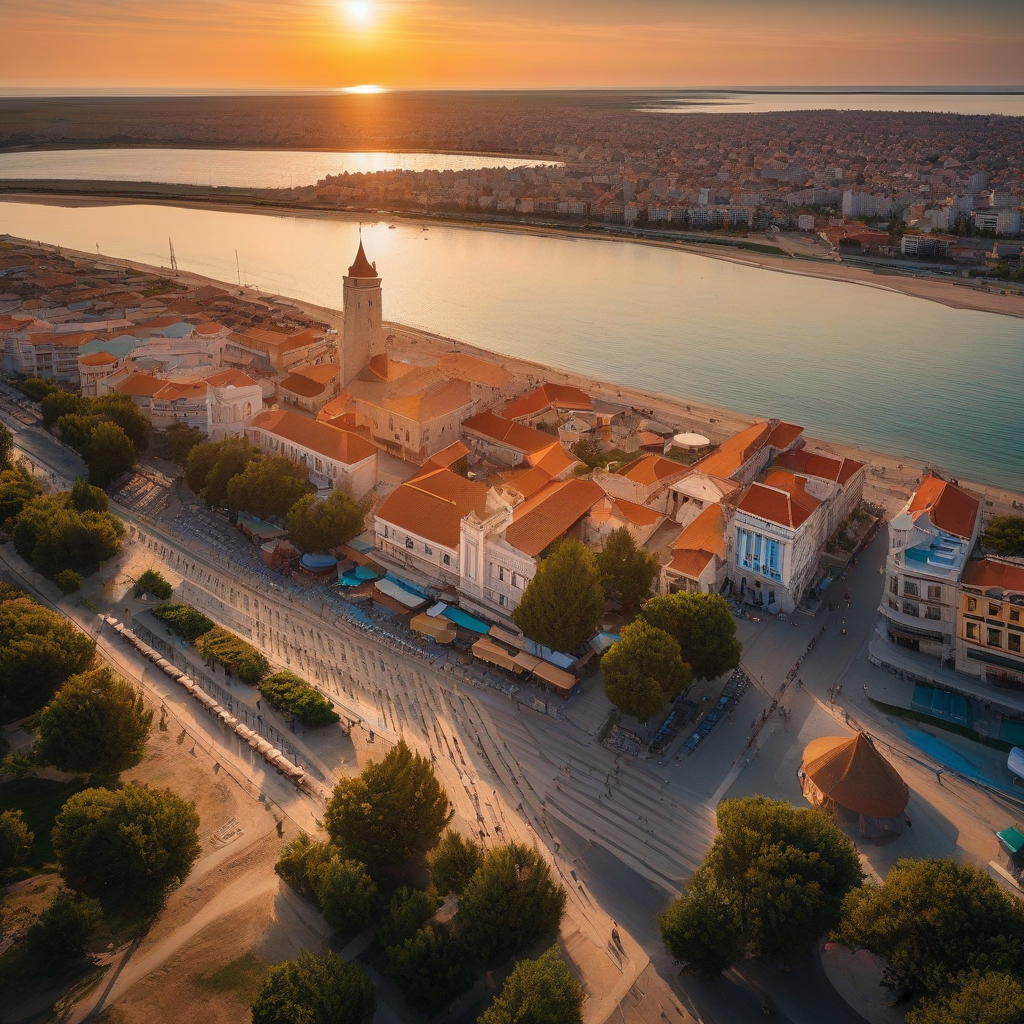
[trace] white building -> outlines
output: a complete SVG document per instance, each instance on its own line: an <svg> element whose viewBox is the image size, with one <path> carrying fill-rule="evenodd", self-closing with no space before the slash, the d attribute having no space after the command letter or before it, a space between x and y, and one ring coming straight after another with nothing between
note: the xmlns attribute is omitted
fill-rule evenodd
<svg viewBox="0 0 1024 1024"><path fill-rule="evenodd" d="M242 372L234 369L227 369L206 378L206 433L211 441L218 441L230 436L242 436L249 422L262 411L263 393L260 385Z"/></svg>
<svg viewBox="0 0 1024 1024"><path fill-rule="evenodd" d="M877 196L867 193L848 190L843 193L841 212L844 217L857 217L861 216L878 217L889 217L894 209L894 201L884 196Z"/></svg>

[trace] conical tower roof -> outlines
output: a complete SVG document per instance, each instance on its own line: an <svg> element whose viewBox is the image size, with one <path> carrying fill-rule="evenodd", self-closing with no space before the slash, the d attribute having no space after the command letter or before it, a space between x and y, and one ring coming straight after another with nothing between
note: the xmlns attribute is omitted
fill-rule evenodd
<svg viewBox="0 0 1024 1024"><path fill-rule="evenodd" d="M347 276L358 278L375 278L378 276L375 268L368 260L365 254L361 240L359 246L354 262L349 268Z"/></svg>
<svg viewBox="0 0 1024 1024"><path fill-rule="evenodd" d="M850 737L825 737L814 740L804 749L803 772L826 797L845 809L871 817L894 818L902 814L909 800L909 789L899 774L862 732Z"/></svg>

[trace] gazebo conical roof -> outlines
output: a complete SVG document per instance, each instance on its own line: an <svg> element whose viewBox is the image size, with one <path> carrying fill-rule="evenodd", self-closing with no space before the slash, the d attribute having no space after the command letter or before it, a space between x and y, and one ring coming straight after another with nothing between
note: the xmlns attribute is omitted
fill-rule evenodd
<svg viewBox="0 0 1024 1024"><path fill-rule="evenodd" d="M825 797L847 810L874 818L895 818L903 813L909 800L909 789L899 774L862 732L849 737L825 737L814 740L804 749L803 772Z"/></svg>

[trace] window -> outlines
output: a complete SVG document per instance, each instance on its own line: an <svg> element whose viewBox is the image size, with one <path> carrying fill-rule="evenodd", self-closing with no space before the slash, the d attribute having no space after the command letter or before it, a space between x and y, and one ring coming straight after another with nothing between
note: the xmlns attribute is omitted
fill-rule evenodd
<svg viewBox="0 0 1024 1024"><path fill-rule="evenodd" d="M977 611L977 599L968 596L967 601L967 611L972 612Z"/></svg>
<svg viewBox="0 0 1024 1024"><path fill-rule="evenodd" d="M428 545L424 544L424 553L427 555L432 555L432 548Z"/></svg>
<svg viewBox="0 0 1024 1024"><path fill-rule="evenodd" d="M966 635L968 639L975 640L979 640L979 626L975 623L966 623Z"/></svg>
<svg viewBox="0 0 1024 1024"><path fill-rule="evenodd" d="M938 601L942 601L942 590L941 586L930 585L928 586L927 595L929 600Z"/></svg>
<svg viewBox="0 0 1024 1024"><path fill-rule="evenodd" d="M927 606L925 615L926 619L937 620L941 620L942 616L940 607L936 606Z"/></svg>
<svg viewBox="0 0 1024 1024"><path fill-rule="evenodd" d="M1008 633L1007 638L1007 649L1019 653L1021 652L1021 635L1014 633Z"/></svg>
<svg viewBox="0 0 1024 1024"><path fill-rule="evenodd" d="M904 614L915 617L919 617L919 607L917 602L904 600L902 610Z"/></svg>
<svg viewBox="0 0 1024 1024"><path fill-rule="evenodd" d="M991 628L987 630L987 642L988 646L997 647L1002 647L1002 635L1000 630Z"/></svg>
<svg viewBox="0 0 1024 1024"><path fill-rule="evenodd" d="M898 611L898 605L896 601L890 598L888 602L890 609Z"/></svg>
<svg viewBox="0 0 1024 1024"><path fill-rule="evenodd" d="M450 557L448 554L444 554L443 557L443 564L447 566L450 565Z"/></svg>
<svg viewBox="0 0 1024 1024"><path fill-rule="evenodd" d="M389 528L385 523L383 531L383 536L386 540L389 536Z"/></svg>
<svg viewBox="0 0 1024 1024"><path fill-rule="evenodd" d="M504 594L499 594L498 601L499 599L499 605L503 607L506 605L506 598Z"/></svg>
<svg viewBox="0 0 1024 1024"><path fill-rule="evenodd" d="M497 575L498 575L498 580L504 582L505 578L505 572L504 567L499 566Z"/></svg>
<svg viewBox="0 0 1024 1024"><path fill-rule="evenodd" d="M414 547L414 542L412 538L406 538L405 547L411 551Z"/></svg>
<svg viewBox="0 0 1024 1024"><path fill-rule="evenodd" d="M899 592L898 587L898 577L894 576L890 578L890 592L894 595L898 595Z"/></svg>
<svg viewBox="0 0 1024 1024"><path fill-rule="evenodd" d="M1015 609L1011 609L1009 612L1009 620L1012 622L1019 622L1021 619L1021 614L1019 610Z"/></svg>
<svg viewBox="0 0 1024 1024"><path fill-rule="evenodd" d="M511 578L511 583L514 588L518 588L519 585L517 575L514 571Z"/></svg>
<svg viewBox="0 0 1024 1024"><path fill-rule="evenodd" d="M904 582L904 595L914 597L918 596L919 591L917 581L907 579Z"/></svg>
<svg viewBox="0 0 1024 1024"><path fill-rule="evenodd" d="M1001 614L1001 605L993 603L990 603L988 607L988 615L992 617L999 617Z"/></svg>

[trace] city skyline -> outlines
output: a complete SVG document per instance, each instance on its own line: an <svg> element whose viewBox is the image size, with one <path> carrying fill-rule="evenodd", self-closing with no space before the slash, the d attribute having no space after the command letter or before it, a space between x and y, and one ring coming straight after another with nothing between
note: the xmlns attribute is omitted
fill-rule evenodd
<svg viewBox="0 0 1024 1024"><path fill-rule="evenodd" d="M545 5L529 0L511 9L488 0L458 3L379 0L283 3L278 0L228 0L209 4L156 2L144 8L106 0L46 1L29 9L6 0L0 3L0 21L8 47L0 88L37 90L146 89L341 89L370 84L392 89L640 88L862 86L872 82L894 87L935 85L1008 87L1024 85L1024 74L1018 58L1024 38L1024 8L1001 0L986 0L968 10L956 4L907 2L895 9L873 1L856 6L799 2L763 4L734 0L713 7L675 0L644 0L626 7L605 2L582 4L571 0Z"/></svg>

